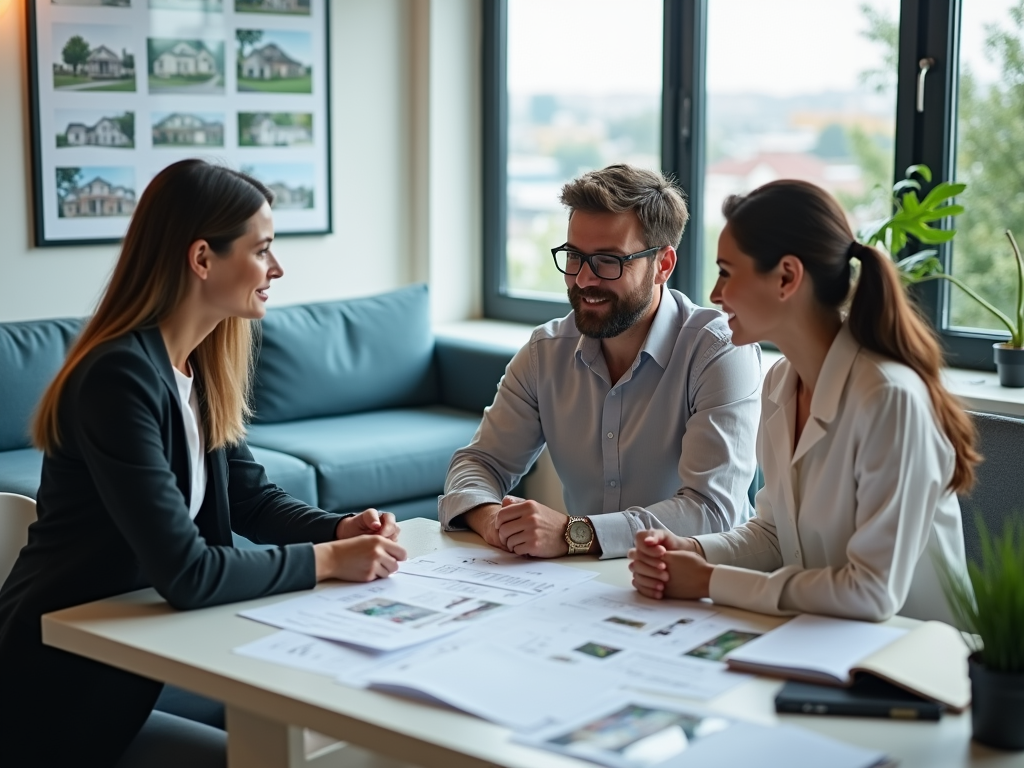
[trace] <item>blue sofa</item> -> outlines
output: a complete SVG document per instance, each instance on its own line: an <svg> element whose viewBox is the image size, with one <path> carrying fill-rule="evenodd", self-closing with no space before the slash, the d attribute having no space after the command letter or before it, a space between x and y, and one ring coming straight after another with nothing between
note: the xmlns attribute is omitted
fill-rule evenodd
<svg viewBox="0 0 1024 768"><path fill-rule="evenodd" d="M330 511L349 512L372 506L394 512L399 519L417 516L434 517L451 454L469 441L515 349L436 337L431 330L427 286L415 285L378 296L270 309L263 321L254 392L255 416L249 430L249 445L271 479L297 498ZM0 323L0 491L36 497L43 458L30 444L27 435L33 409L64 358L83 321L75 319Z"/></svg>

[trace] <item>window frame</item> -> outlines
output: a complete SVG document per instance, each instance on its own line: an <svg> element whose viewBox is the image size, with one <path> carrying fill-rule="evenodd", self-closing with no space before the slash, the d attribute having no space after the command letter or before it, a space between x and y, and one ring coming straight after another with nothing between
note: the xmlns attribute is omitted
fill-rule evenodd
<svg viewBox="0 0 1024 768"><path fill-rule="evenodd" d="M956 165L956 98L958 83L961 0L902 0L900 6L894 161L894 183L913 164L926 163L932 170L934 183L953 178ZM691 218L677 249L678 263L669 285L693 296L702 286L703 212L706 124L707 0L664 0L661 169L687 192ZM489 0L483 3L482 93L484 314L486 318L536 324L567 314L568 302L511 295L504 284L507 189L507 0ZM951 366L994 371L992 344L1007 338L1003 333L949 328L950 285L944 280L912 286L912 293L939 336ZM925 112L916 112L918 61L929 56L935 60L925 80ZM944 244L938 251L944 269L950 269L952 248Z"/></svg>

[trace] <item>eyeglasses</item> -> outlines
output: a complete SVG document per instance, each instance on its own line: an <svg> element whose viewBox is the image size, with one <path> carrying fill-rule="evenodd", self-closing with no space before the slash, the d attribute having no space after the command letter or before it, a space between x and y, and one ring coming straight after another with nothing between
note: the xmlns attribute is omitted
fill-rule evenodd
<svg viewBox="0 0 1024 768"><path fill-rule="evenodd" d="M654 255L665 246L658 246L624 256L619 256L608 254L584 254L565 245L550 249L557 269L564 274L574 276L579 274L584 263L588 265L592 273L600 279L609 280L619 279L622 274L625 262Z"/></svg>

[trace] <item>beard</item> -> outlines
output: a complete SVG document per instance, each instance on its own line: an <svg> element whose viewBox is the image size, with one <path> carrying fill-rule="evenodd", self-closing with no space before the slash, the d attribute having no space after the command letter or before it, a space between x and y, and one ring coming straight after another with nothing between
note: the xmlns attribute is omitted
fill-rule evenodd
<svg viewBox="0 0 1024 768"><path fill-rule="evenodd" d="M631 292L621 297L611 292L595 288L580 288L573 284L567 291L569 300L574 312L574 319L577 328L582 335L597 339L611 338L619 335L630 328L643 317L653 301L654 284L648 278L653 270L649 270L643 281ZM603 317L599 317L588 311L584 298L597 299L608 299L609 309Z"/></svg>

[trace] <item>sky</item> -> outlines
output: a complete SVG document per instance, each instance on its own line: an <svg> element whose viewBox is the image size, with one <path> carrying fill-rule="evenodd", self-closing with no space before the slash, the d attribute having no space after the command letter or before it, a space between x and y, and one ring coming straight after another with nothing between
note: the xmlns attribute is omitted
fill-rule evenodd
<svg viewBox="0 0 1024 768"><path fill-rule="evenodd" d="M707 78L710 93L762 93L780 96L858 89L860 73L877 65L881 47L862 37L867 24L860 10L861 0L709 0ZM509 0L509 90L514 93L660 92L662 76L662 0ZM980 55L984 39L983 22L1006 19L1010 0L967 0L964 4L962 56L983 79L995 77L995 71ZM894 19L898 18L899 0L867 0L871 6Z"/></svg>

